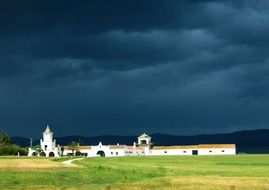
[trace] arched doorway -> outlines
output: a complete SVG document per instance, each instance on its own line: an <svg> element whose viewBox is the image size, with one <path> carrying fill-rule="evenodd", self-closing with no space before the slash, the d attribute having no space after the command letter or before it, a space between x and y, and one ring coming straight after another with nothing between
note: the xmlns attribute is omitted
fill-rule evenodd
<svg viewBox="0 0 269 190"><path fill-rule="evenodd" d="M52 152L50 152L49 155L49 157L54 157L56 155Z"/></svg>
<svg viewBox="0 0 269 190"><path fill-rule="evenodd" d="M41 152L40 155L40 156L45 157L46 156L45 152Z"/></svg>
<svg viewBox="0 0 269 190"><path fill-rule="evenodd" d="M38 153L34 152L33 151L32 156L37 156L37 154Z"/></svg>
<svg viewBox="0 0 269 190"><path fill-rule="evenodd" d="M97 154L98 155L101 157L105 157L105 155L104 151L98 151Z"/></svg>

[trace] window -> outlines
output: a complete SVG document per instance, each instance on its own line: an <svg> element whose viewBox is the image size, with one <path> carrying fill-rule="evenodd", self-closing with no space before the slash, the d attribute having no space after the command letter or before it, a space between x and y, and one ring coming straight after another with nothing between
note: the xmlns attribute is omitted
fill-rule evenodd
<svg viewBox="0 0 269 190"><path fill-rule="evenodd" d="M186 151L183 151L183 153L186 153Z"/></svg>
<svg viewBox="0 0 269 190"><path fill-rule="evenodd" d="M164 151L164 153L167 153L167 151Z"/></svg>
<svg viewBox="0 0 269 190"><path fill-rule="evenodd" d="M118 152L116 152L116 155L118 155Z"/></svg>
<svg viewBox="0 0 269 190"><path fill-rule="evenodd" d="M223 149L222 152L225 152Z"/></svg>
<svg viewBox="0 0 269 190"><path fill-rule="evenodd" d="M212 150L209 150L210 153L212 153Z"/></svg>
<svg viewBox="0 0 269 190"><path fill-rule="evenodd" d="M48 145L45 145L45 150L47 150Z"/></svg>
<svg viewBox="0 0 269 190"><path fill-rule="evenodd" d="M113 155L113 152L111 152L111 155Z"/></svg>
<svg viewBox="0 0 269 190"><path fill-rule="evenodd" d="M141 140L140 143L144 145L148 144L147 143L147 141L145 140Z"/></svg>

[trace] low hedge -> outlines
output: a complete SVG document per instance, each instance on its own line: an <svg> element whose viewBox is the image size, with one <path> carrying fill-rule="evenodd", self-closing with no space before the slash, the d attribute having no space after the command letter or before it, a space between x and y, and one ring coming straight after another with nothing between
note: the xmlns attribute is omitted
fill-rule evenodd
<svg viewBox="0 0 269 190"><path fill-rule="evenodd" d="M9 145L1 145L0 148L0 156L13 155L18 155L18 151L19 153L19 154L23 156L23 155L27 155L28 151L26 148L23 148L13 144Z"/></svg>

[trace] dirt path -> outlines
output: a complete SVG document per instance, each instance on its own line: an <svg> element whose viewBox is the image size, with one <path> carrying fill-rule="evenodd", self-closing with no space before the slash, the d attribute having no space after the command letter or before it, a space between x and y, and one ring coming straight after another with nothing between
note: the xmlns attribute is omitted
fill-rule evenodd
<svg viewBox="0 0 269 190"><path fill-rule="evenodd" d="M78 165L72 164L73 161L82 160L86 158L77 158L75 159L68 160L61 162L65 165L72 166L76 166Z"/></svg>

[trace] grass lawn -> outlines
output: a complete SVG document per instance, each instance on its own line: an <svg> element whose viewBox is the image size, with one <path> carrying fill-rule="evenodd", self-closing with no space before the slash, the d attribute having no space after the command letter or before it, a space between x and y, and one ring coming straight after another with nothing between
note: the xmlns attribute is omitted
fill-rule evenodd
<svg viewBox="0 0 269 190"><path fill-rule="evenodd" d="M180 189L189 190L193 189L198 190L269 190L269 155L238 155L234 156L174 156L152 157L129 157L107 158L87 158L83 160L73 162L83 167L66 167L60 162L65 159L32 158L0 157L0 189L100 189L109 190L118 189L127 190L154 189L162 189L169 190Z"/></svg>

